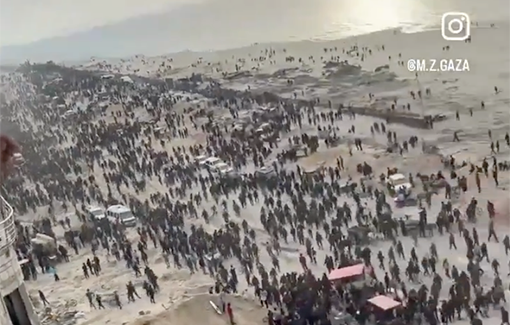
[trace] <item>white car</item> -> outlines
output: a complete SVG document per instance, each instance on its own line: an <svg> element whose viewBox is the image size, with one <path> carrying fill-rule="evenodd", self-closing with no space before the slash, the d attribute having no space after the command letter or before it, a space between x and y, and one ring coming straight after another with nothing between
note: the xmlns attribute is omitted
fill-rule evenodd
<svg viewBox="0 0 510 325"><path fill-rule="evenodd" d="M233 172L234 170L232 167L227 164L223 162L221 162L214 166L213 171L221 175L226 175Z"/></svg>
<svg viewBox="0 0 510 325"><path fill-rule="evenodd" d="M256 171L255 170L255 175L259 176L266 177L274 176L275 174L274 168L265 166L263 167L262 167Z"/></svg>
<svg viewBox="0 0 510 325"><path fill-rule="evenodd" d="M214 157L210 157L206 159L205 158L204 165L205 167L210 169L214 169L218 164L222 163L221 159Z"/></svg>
<svg viewBox="0 0 510 325"><path fill-rule="evenodd" d="M103 75L102 74L101 79L106 80L113 79L115 76L111 74L105 74L107 75Z"/></svg>
<svg viewBox="0 0 510 325"><path fill-rule="evenodd" d="M394 189L397 193L399 189L403 188L407 194L411 191L412 187L412 186L407 179L403 174L398 173L392 175L388 177L388 182L393 189Z"/></svg>
<svg viewBox="0 0 510 325"><path fill-rule="evenodd" d="M200 166L204 166L206 162L207 159L209 159L205 156L201 155L196 157L195 156L194 161Z"/></svg>
<svg viewBox="0 0 510 325"><path fill-rule="evenodd" d="M136 226L137 222L136 218L128 207L121 205L111 205L106 211L106 215L115 219L113 220L118 220L123 224L128 227L132 227Z"/></svg>
<svg viewBox="0 0 510 325"><path fill-rule="evenodd" d="M61 117L64 119L66 119L70 117L75 115L75 112L72 110L67 110Z"/></svg>
<svg viewBox="0 0 510 325"><path fill-rule="evenodd" d="M86 209L87 216L90 221L99 220L100 220L106 217L104 209L94 206L88 206Z"/></svg>

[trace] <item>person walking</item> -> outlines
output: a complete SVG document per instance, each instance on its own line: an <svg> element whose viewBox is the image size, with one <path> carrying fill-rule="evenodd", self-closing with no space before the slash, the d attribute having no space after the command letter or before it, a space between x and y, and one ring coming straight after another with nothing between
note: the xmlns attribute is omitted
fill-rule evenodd
<svg viewBox="0 0 510 325"><path fill-rule="evenodd" d="M234 319L232 307L230 303L228 303L226 308L227 314L229 318L230 325L234 325L235 324Z"/></svg>
<svg viewBox="0 0 510 325"><path fill-rule="evenodd" d="M43 303L45 307L50 304L46 297L45 298L45 294L40 290L38 290L38 292L40 299Z"/></svg>

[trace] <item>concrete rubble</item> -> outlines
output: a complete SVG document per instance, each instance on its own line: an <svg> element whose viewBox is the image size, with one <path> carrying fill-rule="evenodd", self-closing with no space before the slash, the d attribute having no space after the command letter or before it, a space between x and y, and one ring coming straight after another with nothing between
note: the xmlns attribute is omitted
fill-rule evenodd
<svg viewBox="0 0 510 325"><path fill-rule="evenodd" d="M56 304L51 307L47 307L39 313L39 317L42 325L72 325L77 324L77 320L84 317L84 313L80 311L74 309L77 304L76 300L71 300L63 304Z"/></svg>

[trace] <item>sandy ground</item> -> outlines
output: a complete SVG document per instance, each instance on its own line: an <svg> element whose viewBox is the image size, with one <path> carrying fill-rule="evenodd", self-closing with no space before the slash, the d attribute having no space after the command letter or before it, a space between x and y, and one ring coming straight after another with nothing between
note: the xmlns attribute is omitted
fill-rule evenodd
<svg viewBox="0 0 510 325"><path fill-rule="evenodd" d="M225 51L196 53L185 52L170 56L148 58L141 56L115 61L91 62L81 67L90 69L105 68L117 73L150 75L176 79L188 76L192 73L200 73L213 77L222 77L225 72L231 79L221 81L223 87L244 90L249 89L262 91L269 90L290 97L296 93L297 97L303 98L321 98L323 103L329 99L337 103L388 108L396 97L399 105L411 104L411 112L417 114L445 114L452 117L457 110L461 115L460 121L450 121L431 132L419 131L419 136L440 146L445 154L460 153L463 159L470 159L469 152L478 153L487 151L488 142L487 129L491 130L500 139L506 130L510 114L506 108L510 101L507 88L510 75L509 26L500 25L495 28L481 26L472 29L472 43L443 41L439 31L431 31L414 34L404 34L397 31L386 31L334 41L322 42L306 41L280 44L258 45ZM459 72L423 72L417 76L406 68L408 59L463 59L469 63L469 71ZM359 73L337 69L330 70L324 69L325 63L336 57L363 68ZM413 100L408 92L427 89L432 90L432 96L423 100ZM371 49L372 55L366 53L363 60L351 50L353 46ZM453 146L450 140L454 130L459 130L462 139L470 139ZM389 64L389 70L384 70L380 73L373 73L374 69ZM236 65L241 66L244 74L234 77ZM466 121L470 108L475 112L471 121ZM504 91L494 96L494 85ZM368 93L375 93L375 100L368 100ZM286 57L295 57L295 62L285 62ZM481 101L485 101L486 111L481 110ZM289 79L295 83L291 86L286 85ZM399 65L398 61L403 61L405 65ZM448 45L450 50L443 50Z"/></svg>
<svg viewBox="0 0 510 325"><path fill-rule="evenodd" d="M229 323L228 318L224 315L219 315L215 312L210 304L210 295L198 295L182 302L178 308L163 312L154 317L149 316L140 318L131 324L136 325L166 325L169 321L181 324L199 324L224 325ZM230 297L227 299L231 304L234 311L235 309L234 320L237 324L254 325L260 324L266 316L260 306L251 301L241 297Z"/></svg>
<svg viewBox="0 0 510 325"><path fill-rule="evenodd" d="M248 70L252 75L222 81L223 86L239 89L271 89L290 97L295 91L299 97L329 99L339 102L387 107L397 96L399 105L411 103L413 112L453 114L458 110L461 116L460 121L451 119L444 123L437 123L434 130L417 130L393 124L390 129L397 132L401 140L414 135L440 148L444 154L455 154L458 160L479 161L490 154L487 130L492 129L493 139L499 139L502 149L498 159L506 161L509 151L503 140L509 115L508 69L503 69L509 65L508 29L503 26L497 28L479 28L472 31L473 44L460 43L450 44L450 51L441 50L446 45L438 31L410 34L389 31L324 43L303 42L283 44L263 45L212 53L184 53L170 57L145 58L140 56L130 59L107 62L111 71L128 74L157 75L176 79L197 71L215 77L235 71L235 64L244 59L243 70ZM41 275L39 281L27 283L30 289L43 289L54 308L69 302L85 314L80 323L89 325L118 324L175 324L207 323L213 325L227 323L211 310L205 293L215 280L204 274L191 274L185 269L166 268L157 250L151 249L150 254L151 267L160 278L161 291L156 297L157 304L153 304L145 297L133 304L126 304L121 311L109 306L106 311L90 310L84 293L87 288L99 293L118 290L125 302L125 283L130 280L137 284L142 283L122 263L108 262L104 252L100 252L103 268L102 276L84 280L80 266L91 253L83 250L79 256L72 256L72 262L57 266L62 281L56 284L50 276ZM376 119L358 116L355 120L346 119L337 123L340 135L347 139L354 137L346 131L352 124L356 125L356 135L369 144L362 153L355 151L353 157L348 157L346 144L329 150L322 147L318 153L297 163L310 165L316 161L327 161L330 165L340 154L345 160L350 174L355 176L354 170L357 163L366 161L374 166L376 174L394 166L406 173L435 172L442 168L438 157L424 155L418 147L403 156L385 153L386 137L382 135L371 136L369 128ZM396 62L412 58L423 59L461 58L469 60L471 72L420 73L419 78ZM491 180L482 179L483 192L479 195L473 191L474 177L469 177L470 190L454 203L462 207L473 196L479 198L480 206L484 207L487 199L499 201L502 206L508 205L509 176L501 172L501 185L496 189ZM416 249L419 257L426 254L432 241L438 246L440 257L463 269L467 263L464 244L458 239L459 250L448 251L448 237L438 235L431 239L421 239ZM261 324L265 310L246 301L232 298L239 325ZM324 62L335 56L354 64L361 64L364 71L354 74L344 72L328 77L322 75ZM283 244L280 259L282 271L301 271L297 256L305 249L296 243ZM241 216L256 230L260 245L269 239L258 219L261 203L244 209ZM498 258L502 265L502 273L506 274L508 257L504 256L502 245L491 241L488 245L491 258ZM367 55L362 63L359 57L343 53L355 45L372 49L372 55ZM432 89L432 97L414 101L408 93L412 90L417 91L425 88ZM319 265L310 265L316 275L325 272L322 262L328 251L318 250ZM483 213L477 226L481 239L485 240L487 233L487 216ZM154 178L143 196L166 190ZM486 285L490 285L493 278L489 264L482 262L486 273L481 280ZM443 199L440 195L433 198L433 206L428 215L435 216ZM209 231L221 226L224 220L217 218L202 226ZM380 250L387 254L390 243L380 242L372 247L374 252ZM452 143L452 130L462 130L460 143ZM374 69L389 63L390 69L382 74L371 73ZM413 245L410 238L402 238L407 255ZM253 289L242 287L244 297L252 297ZM141 311L151 314L133 323ZM269 256L262 249L262 261L269 264ZM93 70L100 66L96 61L85 66ZM375 93L375 103L366 98L369 92ZM289 55L297 58L292 64L284 61ZM408 214L407 209L394 211L396 215ZM503 91L495 96L493 86L500 87ZM260 56L267 58L263 63L252 61ZM276 56L266 55L266 50L276 50ZM212 202L203 202L203 208L210 209ZM295 80L292 87L285 86L288 79ZM173 67L169 69L161 69L162 62ZM474 109L474 117L469 117L468 108ZM486 108L483 112L479 104L485 100ZM192 138L203 139L203 135L195 133ZM191 143L196 140L180 141L179 145ZM236 261L226 261L225 265L237 265ZM502 228L499 232L501 238L507 229ZM166 149L170 150L175 143L170 143ZM281 69L291 69L286 72L284 76ZM144 323L143 319L153 319L148 323ZM499 312L493 312L494 317L499 317ZM352 206L353 202L346 197L347 202ZM502 219L510 217L503 212ZM334 49L325 53L323 48ZM366 201L370 208L374 202ZM401 260L401 270L406 262ZM200 219L189 223L201 223ZM241 218L231 217L239 222Z"/></svg>

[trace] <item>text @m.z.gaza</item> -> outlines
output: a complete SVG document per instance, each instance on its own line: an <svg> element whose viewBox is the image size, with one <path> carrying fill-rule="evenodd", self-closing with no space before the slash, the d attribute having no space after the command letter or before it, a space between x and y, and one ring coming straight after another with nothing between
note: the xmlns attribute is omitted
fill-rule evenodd
<svg viewBox="0 0 510 325"><path fill-rule="evenodd" d="M468 60L464 59L409 59L407 62L407 67L410 72L470 72L470 65Z"/></svg>

